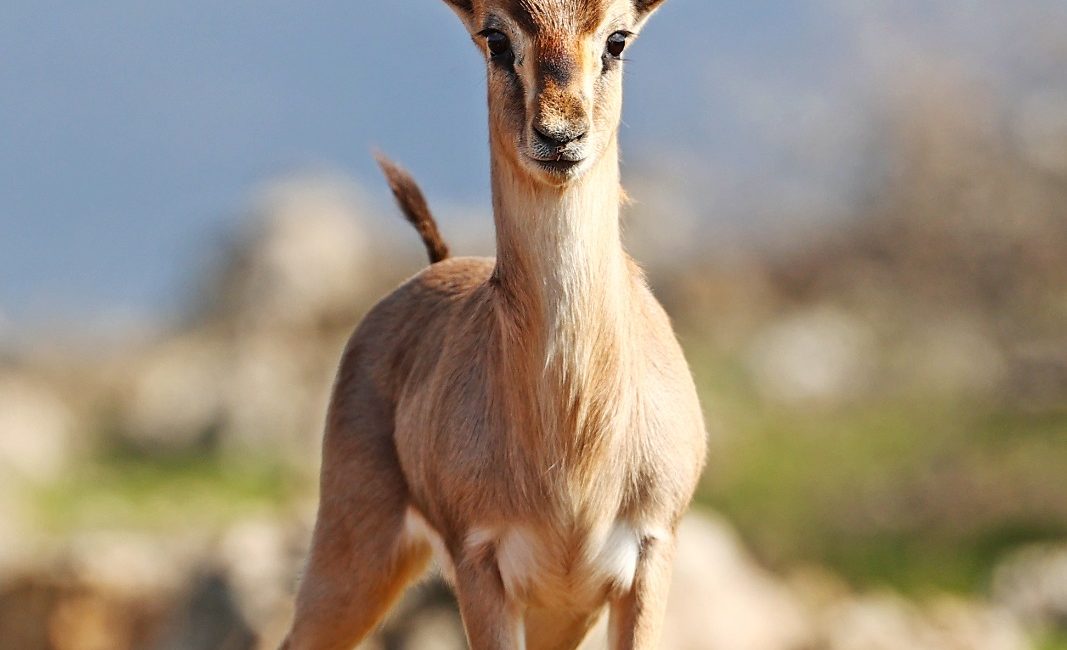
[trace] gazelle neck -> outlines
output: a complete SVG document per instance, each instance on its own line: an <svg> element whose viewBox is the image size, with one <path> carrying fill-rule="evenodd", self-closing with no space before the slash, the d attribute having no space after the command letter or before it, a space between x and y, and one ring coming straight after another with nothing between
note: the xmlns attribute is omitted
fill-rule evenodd
<svg viewBox="0 0 1067 650"><path fill-rule="evenodd" d="M526 453L543 472L561 473L584 485L593 475L580 469L600 457L594 451L613 440L617 429L612 420L627 409L602 403L624 394L633 336L631 309L633 279L630 264L621 244L619 219L621 194L617 145L613 142L600 160L578 182L560 189L537 182L494 147L492 173L498 258L493 278L508 349L505 375L518 389L515 411L529 414L523 420L535 426L517 432Z"/></svg>
<svg viewBox="0 0 1067 650"><path fill-rule="evenodd" d="M492 160L492 188L497 241L497 264L494 277L506 300L534 320L529 326L544 326L548 338L564 329L582 329L595 324L599 318L618 316L623 285L629 281L628 264L621 244L619 219L621 194L617 142L613 140L599 160L575 183L562 187L554 187L539 182L494 144Z"/></svg>
<svg viewBox="0 0 1067 650"><path fill-rule="evenodd" d="M498 255L494 280L502 308L502 324L508 331L510 376L521 383L531 416L541 423L541 435L528 440L533 449L546 450L546 465L564 467L575 464L563 459L584 457L570 453L593 440L604 441L603 432L612 427L603 419L616 411L596 403L606 395L618 395L627 373L632 325L630 316L633 280L629 261L620 245L620 191L617 147L614 141L599 161L576 183L557 189L531 179L512 161L494 151L492 176Z"/></svg>

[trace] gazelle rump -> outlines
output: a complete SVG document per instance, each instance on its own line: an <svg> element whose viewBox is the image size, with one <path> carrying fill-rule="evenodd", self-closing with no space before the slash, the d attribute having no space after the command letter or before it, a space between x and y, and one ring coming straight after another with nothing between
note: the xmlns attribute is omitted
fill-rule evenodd
<svg viewBox="0 0 1067 650"><path fill-rule="evenodd" d="M349 649L364 638L434 554L454 587L473 650L576 649L605 607L609 607L611 648L645 650L657 647L671 572L674 531L689 503L704 462L705 429L691 376L667 318L619 241L620 184L617 133L621 112L623 53L659 0L448 0L487 57L496 259L450 258L421 193L407 174L384 159L381 165L404 212L423 237L433 264L373 307L345 349L326 422L318 519L286 649Z"/></svg>

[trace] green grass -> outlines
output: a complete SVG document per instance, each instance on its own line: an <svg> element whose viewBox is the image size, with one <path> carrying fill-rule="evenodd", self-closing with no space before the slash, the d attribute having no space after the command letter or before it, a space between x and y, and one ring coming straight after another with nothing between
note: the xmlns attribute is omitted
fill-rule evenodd
<svg viewBox="0 0 1067 650"><path fill-rule="evenodd" d="M697 355L693 360L713 439L707 474L698 499L729 517L763 560L778 570L805 564L822 564L836 571L858 587L890 586L912 594L943 590L965 593L983 590L997 561L1010 549L1031 541L1067 538L1067 435L1067 413L1021 413L996 404L944 396L902 392L835 408L794 408L762 404L737 363L710 355Z"/></svg>
<svg viewBox="0 0 1067 650"><path fill-rule="evenodd" d="M246 461L209 456L156 459L131 455L118 455L99 459L77 469L56 484L31 490L30 500L39 525L56 533L85 528L123 528L156 529L210 527L250 513L272 512L290 505L294 500L311 492L307 477L281 463L259 459Z"/></svg>
<svg viewBox="0 0 1067 650"><path fill-rule="evenodd" d="M1067 634L1061 633L1056 634L1051 634L1041 640L1037 647L1038 650L1067 650Z"/></svg>

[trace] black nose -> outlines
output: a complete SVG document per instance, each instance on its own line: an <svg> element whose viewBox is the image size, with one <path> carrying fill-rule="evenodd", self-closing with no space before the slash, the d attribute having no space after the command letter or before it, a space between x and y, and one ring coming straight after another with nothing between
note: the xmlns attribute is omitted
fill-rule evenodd
<svg viewBox="0 0 1067 650"><path fill-rule="evenodd" d="M540 142L544 146L554 150L559 150L574 142L581 140L585 137L587 131L574 129L558 130L551 130L538 126L534 126L533 129L535 136Z"/></svg>

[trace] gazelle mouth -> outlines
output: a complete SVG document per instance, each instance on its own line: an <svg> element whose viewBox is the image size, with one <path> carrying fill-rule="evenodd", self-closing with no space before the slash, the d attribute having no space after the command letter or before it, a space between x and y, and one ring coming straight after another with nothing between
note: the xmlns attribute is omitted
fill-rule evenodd
<svg viewBox="0 0 1067 650"><path fill-rule="evenodd" d="M547 160L531 157L530 160L546 170L557 172L565 172L573 169L582 163L585 159L569 160L565 158L561 158L553 160Z"/></svg>

